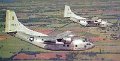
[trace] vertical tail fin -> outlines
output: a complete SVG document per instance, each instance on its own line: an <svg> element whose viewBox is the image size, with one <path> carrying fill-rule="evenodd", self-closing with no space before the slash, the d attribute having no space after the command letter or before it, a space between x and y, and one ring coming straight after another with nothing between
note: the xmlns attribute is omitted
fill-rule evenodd
<svg viewBox="0 0 120 61"><path fill-rule="evenodd" d="M75 14L71 11L70 6L66 5L65 6L64 13L64 17L68 17L72 18L70 17L77 19L87 19L82 17L81 17Z"/></svg>
<svg viewBox="0 0 120 61"><path fill-rule="evenodd" d="M5 28L5 32L9 33L12 32L20 32L25 33L30 35L39 36L46 36L48 35L44 34L31 30L27 28L22 24L18 21L17 17L14 11L8 10L6 11L6 15Z"/></svg>
<svg viewBox="0 0 120 61"><path fill-rule="evenodd" d="M65 6L64 13L64 17L71 17L72 13L73 14L70 8L70 6L66 5Z"/></svg>
<svg viewBox="0 0 120 61"><path fill-rule="evenodd" d="M7 10L6 12L6 16L5 27L5 32L13 32L17 31L18 25L19 25L18 20L16 16L14 11Z"/></svg>

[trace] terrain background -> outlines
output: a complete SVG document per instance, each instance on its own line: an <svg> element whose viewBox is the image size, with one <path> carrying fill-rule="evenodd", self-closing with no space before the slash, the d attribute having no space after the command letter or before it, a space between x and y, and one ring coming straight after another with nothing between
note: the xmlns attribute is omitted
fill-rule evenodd
<svg viewBox="0 0 120 61"><path fill-rule="evenodd" d="M120 29L119 31L120 25L120 1L118 0L0 0L0 60L6 61L9 60L13 60L12 56L16 55L17 53L22 51L39 52L50 52L54 53L59 52L67 52L65 51L55 51L45 50L30 44L20 40L20 39L8 35L4 32L5 12L7 9L15 11L18 18L20 22L24 24L27 27L33 30L47 34L51 35L55 35L68 30L72 31L76 34L81 37L86 37L91 39L92 41L96 46L95 48L89 50L83 51L68 51L70 55L72 52L76 53L72 55L66 60L77 61L119 61L120 59ZM93 18L91 17L97 17L110 22L115 24L111 27L107 27L106 29L104 29L93 27L83 27L79 24L75 23L67 18L65 18L63 17L64 9L64 5L68 5L71 6L71 10L78 15L91 19ZM33 60L30 61L38 61L33 59ZM114 36L111 36L111 34L114 34ZM46 60L44 61L48 61L50 60ZM54 61L56 60L52 60L50 61ZM45 59L40 59L43 60ZM82 54L83 53L85 54Z"/></svg>

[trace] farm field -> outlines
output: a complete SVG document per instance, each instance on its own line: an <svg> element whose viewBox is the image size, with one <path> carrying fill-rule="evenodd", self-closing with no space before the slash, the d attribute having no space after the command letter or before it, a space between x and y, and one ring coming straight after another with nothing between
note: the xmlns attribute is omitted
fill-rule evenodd
<svg viewBox="0 0 120 61"><path fill-rule="evenodd" d="M13 61L17 59L19 61L43 61L62 61L62 60L66 61L70 60L68 61L120 61L120 38L119 36L117 40L113 38L109 35L114 34L119 35L120 33L120 29L116 31L114 30L116 26L112 28L100 29L102 28L92 27L82 27L81 25L69 20L70 19L66 18L63 17L64 7L65 4L71 6L71 10L76 13L76 14L90 19L95 16L96 16L104 20L106 20L112 23L114 23L118 24L117 27L120 28L120 1L118 0L75 0L51 0L11 0L7 1L7 0L4 1L0 0L0 60L3 61ZM5 12L6 9L14 10L16 13L20 22L30 29L40 32L50 35L54 35L53 36L65 31L69 30L71 31L80 37L86 37L90 39L95 45L96 46L92 49L87 50L83 51L52 51L43 49L35 46L20 39L13 37L9 35L4 32ZM48 57L47 56L47 54L49 55L51 54L52 56L48 58L46 58L44 56ZM28 58L22 58L19 56L24 56ZM41 54L43 54L42 58L43 57L44 57L43 59L41 58Z"/></svg>

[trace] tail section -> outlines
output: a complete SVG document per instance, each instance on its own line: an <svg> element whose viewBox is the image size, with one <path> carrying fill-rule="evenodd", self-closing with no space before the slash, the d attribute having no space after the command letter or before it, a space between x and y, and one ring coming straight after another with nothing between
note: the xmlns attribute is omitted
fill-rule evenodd
<svg viewBox="0 0 120 61"><path fill-rule="evenodd" d="M65 6L64 13L64 17L71 17L71 16L73 13L70 8L70 6L66 5Z"/></svg>
<svg viewBox="0 0 120 61"><path fill-rule="evenodd" d="M18 21L17 17L14 11L8 10L6 11L6 15L5 28L5 32L9 33L14 32L21 32L29 35L38 36L46 36L48 35L44 34L31 30L27 28L22 24Z"/></svg>
<svg viewBox="0 0 120 61"><path fill-rule="evenodd" d="M5 32L16 32L18 27L18 25L20 25L18 22L18 20L14 12L9 10L7 10L6 13L6 17L5 28Z"/></svg>
<svg viewBox="0 0 120 61"><path fill-rule="evenodd" d="M66 5L65 6L64 13L64 17L68 17L72 18L70 17L77 19L87 19L82 17L81 17L75 14L71 11L70 6Z"/></svg>

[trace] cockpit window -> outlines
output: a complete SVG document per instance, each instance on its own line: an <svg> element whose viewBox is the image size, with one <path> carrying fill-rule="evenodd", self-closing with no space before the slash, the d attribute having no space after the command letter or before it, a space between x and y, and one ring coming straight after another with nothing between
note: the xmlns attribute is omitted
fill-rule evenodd
<svg viewBox="0 0 120 61"><path fill-rule="evenodd" d="M89 43L87 43L87 45L92 45Z"/></svg>
<svg viewBox="0 0 120 61"><path fill-rule="evenodd" d="M84 38L86 39L83 39L83 42L88 42L88 39Z"/></svg>
<svg viewBox="0 0 120 61"><path fill-rule="evenodd" d="M89 42L87 40L83 40L83 42Z"/></svg>

